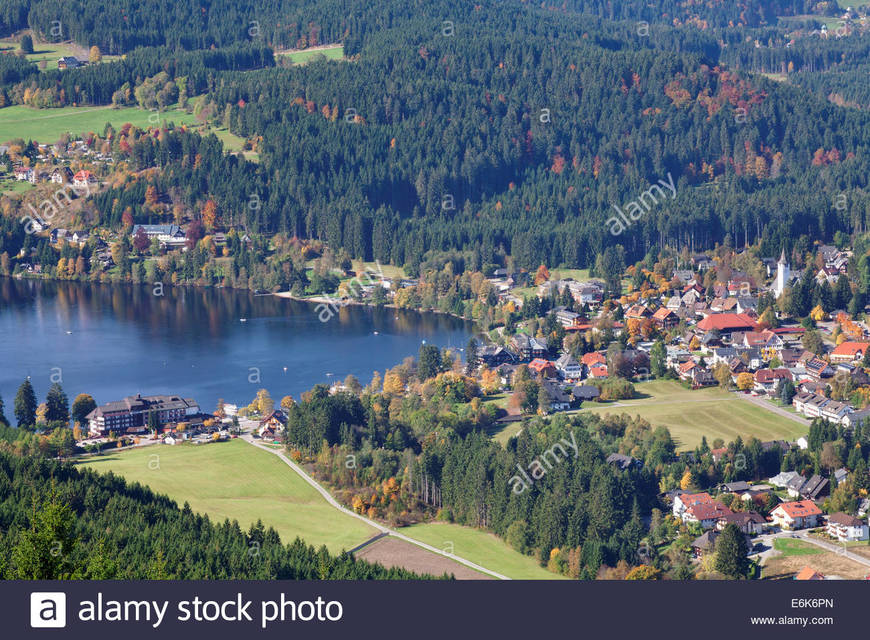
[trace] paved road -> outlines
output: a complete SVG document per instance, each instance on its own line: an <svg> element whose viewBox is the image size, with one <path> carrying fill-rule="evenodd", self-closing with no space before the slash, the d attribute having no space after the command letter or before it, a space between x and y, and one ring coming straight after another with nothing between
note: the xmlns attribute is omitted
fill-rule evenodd
<svg viewBox="0 0 870 640"><path fill-rule="evenodd" d="M252 445L277 456L297 473L310 485L321 494L329 504L346 515L356 518L375 528L380 532L390 535L423 548L429 551L458 562L478 571L502 580L511 580L508 577L488 569L454 554L450 554L430 545L402 534L397 531L348 509L335 500L329 492L312 478L300 467L294 462L283 454L282 450L270 448L256 441L249 434L245 434L240 438Z"/></svg>
<svg viewBox="0 0 870 640"><path fill-rule="evenodd" d="M764 409L778 414L783 417L803 425L809 427L809 421L799 416L789 412L779 407L760 397L738 392L734 395L748 401Z"/></svg>
<svg viewBox="0 0 870 640"><path fill-rule="evenodd" d="M870 567L870 558L865 557L854 553L848 550L848 547L832 542L822 540L817 537L809 535L808 531L804 530L794 531L783 531L772 534L759 536L756 540L763 543L766 549L757 555L760 564L764 564L767 559L780 553L773 548L773 543L776 538L796 538L820 547L830 552L836 553L859 564Z"/></svg>

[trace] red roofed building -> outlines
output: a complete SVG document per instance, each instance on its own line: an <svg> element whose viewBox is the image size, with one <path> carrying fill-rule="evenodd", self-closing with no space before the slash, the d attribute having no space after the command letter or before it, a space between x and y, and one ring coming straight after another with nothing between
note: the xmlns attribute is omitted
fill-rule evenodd
<svg viewBox="0 0 870 640"><path fill-rule="evenodd" d="M800 501L783 503L778 506L770 513L774 523L784 529L791 530L816 527L818 524L818 517L822 512L811 500L804 500Z"/></svg>
<svg viewBox="0 0 870 640"><path fill-rule="evenodd" d="M703 529L712 529L720 518L733 514L731 510L719 501L714 500L707 503L701 503L690 506L683 514L683 522L698 522Z"/></svg>
<svg viewBox="0 0 870 640"><path fill-rule="evenodd" d="M583 355L580 362L588 367L591 367L597 364L606 364L606 357L602 354L598 352L590 352Z"/></svg>
<svg viewBox="0 0 870 640"><path fill-rule="evenodd" d="M608 370L606 365L596 364L589 368L588 377L589 378L597 379L608 378Z"/></svg>
<svg viewBox="0 0 870 640"><path fill-rule="evenodd" d="M673 515L682 518L683 514L690 507L698 504L709 503L713 501L712 497L706 492L702 492L700 493L692 494L686 493L678 495L674 498L673 509Z"/></svg>
<svg viewBox="0 0 870 640"><path fill-rule="evenodd" d="M862 359L870 343L864 342L845 341L836 347L830 354L830 359L832 363L847 363Z"/></svg>
<svg viewBox="0 0 870 640"><path fill-rule="evenodd" d="M666 307L661 307L653 314L652 319L657 326L667 329L671 328L679 323L679 318L676 313Z"/></svg>
<svg viewBox="0 0 870 640"><path fill-rule="evenodd" d="M540 376L546 378L556 376L556 367L549 361L541 358L537 358L528 363L528 368L536 373Z"/></svg>
<svg viewBox="0 0 870 640"><path fill-rule="evenodd" d="M97 182L97 180L93 173L87 170L80 170L74 174L73 179L73 185L79 187L84 187Z"/></svg>
<svg viewBox="0 0 870 640"><path fill-rule="evenodd" d="M799 572L794 576L794 580L824 580L826 579L824 575L816 571L810 567L806 566Z"/></svg>
<svg viewBox="0 0 870 640"><path fill-rule="evenodd" d="M705 332L717 330L721 333L729 333L737 331L753 331L757 328L754 320L746 314L721 313L719 314L711 314L698 323L698 328Z"/></svg>
<svg viewBox="0 0 870 640"><path fill-rule="evenodd" d="M793 380L793 376L789 370L784 368L778 368L776 369L764 369L758 370L755 374L755 388L766 393L774 392L780 380Z"/></svg>

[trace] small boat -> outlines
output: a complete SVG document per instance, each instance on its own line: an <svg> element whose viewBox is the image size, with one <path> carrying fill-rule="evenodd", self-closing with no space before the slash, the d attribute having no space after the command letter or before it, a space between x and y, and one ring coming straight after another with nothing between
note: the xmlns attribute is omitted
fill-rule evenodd
<svg viewBox="0 0 870 640"><path fill-rule="evenodd" d="M283 370L285 373L288 369L288 367L286 366L285 367L284 365Z"/></svg>
<svg viewBox="0 0 870 640"><path fill-rule="evenodd" d="M66 331L67 336L68 335L72 335L72 332L70 331Z"/></svg>
<svg viewBox="0 0 870 640"><path fill-rule="evenodd" d="M377 331L373 331L373 335L379 335L379 332Z"/></svg>
<svg viewBox="0 0 870 640"><path fill-rule="evenodd" d="M248 320L245 318L240 318L240 322L245 322Z"/></svg>

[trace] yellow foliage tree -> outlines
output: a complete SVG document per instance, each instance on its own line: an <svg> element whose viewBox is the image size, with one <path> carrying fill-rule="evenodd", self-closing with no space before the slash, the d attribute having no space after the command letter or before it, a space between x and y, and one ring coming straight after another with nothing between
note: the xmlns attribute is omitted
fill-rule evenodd
<svg viewBox="0 0 870 640"><path fill-rule="evenodd" d="M397 373L391 372L387 372L384 377L383 389L384 393L395 394L400 394L404 392L404 385L401 378Z"/></svg>
<svg viewBox="0 0 870 640"><path fill-rule="evenodd" d="M743 372L738 375L737 380L737 388L742 391L746 391L752 389L754 385L754 377L751 373Z"/></svg>
<svg viewBox="0 0 870 640"><path fill-rule="evenodd" d="M680 486L682 490L688 490L691 485L691 472L687 469L684 473L682 477L680 482Z"/></svg>
<svg viewBox="0 0 870 640"><path fill-rule="evenodd" d="M813 320L817 322L822 321L826 319L827 315L821 306L819 304L811 310L810 315Z"/></svg>

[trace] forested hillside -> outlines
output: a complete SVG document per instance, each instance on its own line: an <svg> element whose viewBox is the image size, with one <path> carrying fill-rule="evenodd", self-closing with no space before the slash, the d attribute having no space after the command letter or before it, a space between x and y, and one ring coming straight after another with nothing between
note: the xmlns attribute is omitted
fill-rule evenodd
<svg viewBox="0 0 870 640"><path fill-rule="evenodd" d="M186 504L182 509L168 499L138 485L127 485L123 479L89 471L82 473L69 466L38 457L22 457L0 450L0 579L406 579L419 577L402 569L389 569L355 560L347 554L331 556L324 547L318 550L298 539L289 544L282 543L276 532L259 524L244 533L236 522L213 523L205 516L194 514Z"/></svg>
<svg viewBox="0 0 870 640"><path fill-rule="evenodd" d="M429 251L463 250L477 266L503 264L509 255L517 267L588 266L609 246L622 245L630 262L661 246L704 250L724 241L736 246L760 242L764 253L773 255L786 245L866 230L869 114L836 105L866 103L868 90L858 80L867 46L857 28L826 40L812 34L820 18L843 12L834 2L820 8L803 0L762 0L702 3L578 0L558 7L518 3L384 2L374 6L359 2L251 3L222 4L110 1L95 22L92 4L33 0L17 13L7 6L7 21L24 18L37 34L49 34L51 18L59 15L74 41L128 54L122 61L66 71L37 73L19 61L3 61L3 101L53 107L71 104L139 104L156 110L203 92L199 116L240 136L259 152L259 166L221 155L215 142L187 140L180 131L153 136L104 133L118 158L129 159L136 170L159 169L145 180L131 180L99 195L98 218L117 224L128 209L134 223L166 221L142 197L148 187L180 195L195 217L207 201L215 202L222 219L252 232L321 240L356 257L407 266L413 273ZM274 69L271 48L307 46L341 41L346 59ZM627 225L614 226L615 214L655 184L659 197ZM780 83L747 73L785 71L794 82ZM141 86L156 95L142 100Z"/></svg>

